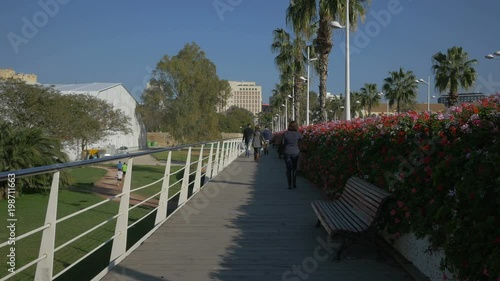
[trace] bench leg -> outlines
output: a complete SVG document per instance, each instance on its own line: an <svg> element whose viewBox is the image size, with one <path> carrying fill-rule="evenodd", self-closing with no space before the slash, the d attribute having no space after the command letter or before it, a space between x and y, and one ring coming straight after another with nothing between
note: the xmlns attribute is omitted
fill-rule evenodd
<svg viewBox="0 0 500 281"><path fill-rule="evenodd" d="M345 250L346 244L346 239L344 236L344 238L341 245L337 250L335 260L333 261L340 262L342 252Z"/></svg>
<svg viewBox="0 0 500 281"><path fill-rule="evenodd" d="M316 228L319 228L321 225L321 221L318 219L316 224L315 225Z"/></svg>

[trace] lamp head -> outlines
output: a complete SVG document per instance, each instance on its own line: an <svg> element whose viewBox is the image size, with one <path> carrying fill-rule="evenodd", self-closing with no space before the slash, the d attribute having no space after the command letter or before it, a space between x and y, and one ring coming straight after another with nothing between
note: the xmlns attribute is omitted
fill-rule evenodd
<svg viewBox="0 0 500 281"><path fill-rule="evenodd" d="M329 23L329 26L335 29L342 29L346 27L341 25L340 24L340 23L336 21L333 21Z"/></svg>
<svg viewBox="0 0 500 281"><path fill-rule="evenodd" d="M490 59L494 59L494 55L493 54L489 54L485 56L485 58Z"/></svg>
<svg viewBox="0 0 500 281"><path fill-rule="evenodd" d="M307 82L307 78L306 78L302 76L298 77L303 81L305 82L306 80Z"/></svg>
<svg viewBox="0 0 500 281"><path fill-rule="evenodd" d="M497 51L493 54L496 56L500 56L500 51Z"/></svg>

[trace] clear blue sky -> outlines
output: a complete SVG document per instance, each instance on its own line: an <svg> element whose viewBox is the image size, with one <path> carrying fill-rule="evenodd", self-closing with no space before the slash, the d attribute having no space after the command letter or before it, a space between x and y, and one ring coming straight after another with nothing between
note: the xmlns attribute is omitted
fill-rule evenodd
<svg viewBox="0 0 500 281"><path fill-rule="evenodd" d="M254 81L263 86L263 102L267 103L278 77L270 47L272 40L272 31L277 28L285 27L285 12L289 0L191 0L173 1L151 0L138 1L56 0L36 0L17 1L11 0L0 2L0 68L12 68L18 72L37 74L40 83L52 83L121 82L135 97L139 97L151 71L164 54L175 55L186 43L195 42L206 52L208 58L216 64L219 76L226 80ZM402 67L413 71L420 78L426 79L430 71L432 55L455 45L461 46L479 62L476 66L478 80L473 90L489 93L500 91L500 61L486 60L484 55L500 50L499 26L500 0L405 0L373 1L369 15L356 33L351 33L351 90L358 90L366 82L377 83L380 87L388 72ZM330 67L327 87L329 92L340 93L345 90L345 55L340 47L345 45L345 31L334 31L335 46L330 56ZM419 101L426 101L427 89L423 84L419 89ZM318 76L313 74L311 89L317 92ZM390 19L379 20L372 13L390 15ZM215 9L216 4L228 5L228 9L222 12ZM399 3L395 10L387 8L389 2ZM51 3L46 10L41 3ZM31 24L37 29L29 28Z"/></svg>

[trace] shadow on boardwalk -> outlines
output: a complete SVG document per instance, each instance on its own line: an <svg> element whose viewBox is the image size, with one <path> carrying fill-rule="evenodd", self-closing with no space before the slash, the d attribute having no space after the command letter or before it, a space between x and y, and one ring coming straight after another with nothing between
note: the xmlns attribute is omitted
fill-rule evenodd
<svg viewBox="0 0 500 281"><path fill-rule="evenodd" d="M380 280L409 281L407 274L390 259L377 260L374 247L363 245L354 245L346 250L340 263L332 262L338 243L326 240L327 235L324 229L314 227L317 220L310 204L313 200L323 199L320 191L303 178L298 178L298 189L287 190L284 162L279 159L273 150L270 155L263 156L258 164L251 158L240 157L209 183L141 245L101 280L151 280L190 281L213 280L228 281L243 280L247 281L286 280L294 281L307 280L321 281Z"/></svg>

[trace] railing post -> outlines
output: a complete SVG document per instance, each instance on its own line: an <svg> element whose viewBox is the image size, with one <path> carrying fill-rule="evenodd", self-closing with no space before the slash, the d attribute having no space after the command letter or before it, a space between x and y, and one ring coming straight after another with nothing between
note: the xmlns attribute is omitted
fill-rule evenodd
<svg viewBox="0 0 500 281"><path fill-rule="evenodd" d="M218 173L219 173L223 170L224 166L224 161L225 149L226 141L223 141L221 145L220 161L218 169Z"/></svg>
<svg viewBox="0 0 500 281"><path fill-rule="evenodd" d="M220 148L220 141L218 141L217 144L217 146L215 154L214 166L212 171L211 174L211 178L215 177L219 172L219 166Z"/></svg>
<svg viewBox="0 0 500 281"><path fill-rule="evenodd" d="M212 170L213 164L212 166L213 156L213 151L214 143L211 143L210 151L209 153L209 157L205 174L205 178L206 176L207 180L210 180L212 177Z"/></svg>
<svg viewBox="0 0 500 281"><path fill-rule="evenodd" d="M197 165L197 169L196 171L194 184L193 189L193 194L194 194L200 189L201 181L201 173L203 158L203 153L204 145L201 145L200 149L200 153Z"/></svg>
<svg viewBox="0 0 500 281"><path fill-rule="evenodd" d="M133 158L130 158L127 162L128 167L125 175L124 182L122 189L123 194L121 198L119 207L118 214L122 214L117 218L115 229L115 236L113 240L112 249L110 259L110 261L113 261L122 255L126 252L127 235L128 225L129 209L130 197L131 181L133 166Z"/></svg>
<svg viewBox="0 0 500 281"><path fill-rule="evenodd" d="M60 171L53 173L53 176L45 219L45 225L49 224L50 226L43 230L41 242L39 250L39 257L47 256L37 264L36 269L35 276L35 280L40 280L45 281L52 280L53 270L54 252L56 229L57 209L59 185Z"/></svg>
<svg viewBox="0 0 500 281"><path fill-rule="evenodd" d="M156 215L155 224L156 225L166 219L167 211L168 198L169 194L170 181L171 159L171 151L169 151L168 154L166 166L163 179L161 191Z"/></svg>
<svg viewBox="0 0 500 281"><path fill-rule="evenodd" d="M185 202L187 201L189 182L190 164L191 153L192 147L189 147L185 166L184 170L184 174L182 182L180 194L178 204L179 207Z"/></svg>
<svg viewBox="0 0 500 281"><path fill-rule="evenodd" d="M232 140L233 145L232 154L232 159L231 163L232 162L237 158L237 141L236 143L235 139Z"/></svg>
<svg viewBox="0 0 500 281"><path fill-rule="evenodd" d="M229 158L230 147L231 143L228 141L227 140L226 145L227 146L224 154L224 163L223 167L226 168L229 164L230 159Z"/></svg>

